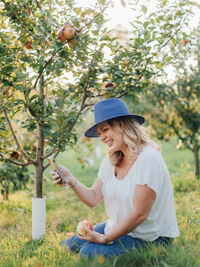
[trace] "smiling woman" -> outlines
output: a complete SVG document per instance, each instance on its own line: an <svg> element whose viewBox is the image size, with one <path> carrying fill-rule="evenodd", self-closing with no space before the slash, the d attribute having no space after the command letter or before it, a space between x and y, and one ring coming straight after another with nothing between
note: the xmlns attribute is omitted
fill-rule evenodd
<svg viewBox="0 0 200 267"><path fill-rule="evenodd" d="M90 138L98 136L108 149L108 154L104 159L100 167L97 178L92 187L88 188L78 181L70 172L67 168L60 166L60 170L65 180L65 184L69 184L80 200L92 208L97 205L104 199L105 209L108 216L108 220L97 225L91 230L87 227L85 227L87 235L82 236L78 234L64 241L63 246L75 252L79 252L80 256L85 255L91 259L95 254L107 257L115 256L125 253L128 249L134 253L133 248L144 247L149 243L170 245L172 241L179 233L174 206L173 191L169 176L168 170L156 144L149 139L145 131L145 128L141 126L145 120L142 116L134 114L130 114L126 105L122 100L115 98L103 100L96 104L94 109L95 119L95 124L86 131L85 136ZM63 186L60 182L60 177L56 172L52 172L54 183Z"/></svg>
<svg viewBox="0 0 200 267"><path fill-rule="evenodd" d="M112 139L110 140L105 139L106 135L104 135L105 131L108 131L110 128L118 132L117 135L118 139L122 134L125 147L128 151L128 157L130 161L135 161L136 158L139 154L143 148L143 145L150 145L154 148L158 150L160 150L159 149L158 145L150 140L146 132L146 129L130 117L118 117L120 118L115 118L99 124L99 126L97 126L97 130L99 134L101 140L108 145L111 149L108 149L108 154L109 154L112 165L117 166L121 161L123 157L122 149L116 150L118 149L112 149ZM141 147L137 145L141 143ZM102 128L103 132L101 134L101 130Z"/></svg>

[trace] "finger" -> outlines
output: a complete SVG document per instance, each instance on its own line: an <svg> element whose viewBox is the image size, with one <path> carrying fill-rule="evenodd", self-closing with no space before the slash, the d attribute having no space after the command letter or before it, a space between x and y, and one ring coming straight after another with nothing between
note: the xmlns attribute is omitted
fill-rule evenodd
<svg viewBox="0 0 200 267"><path fill-rule="evenodd" d="M52 176L57 174L57 171L50 171L50 173Z"/></svg>
<svg viewBox="0 0 200 267"><path fill-rule="evenodd" d="M82 240L89 241L91 241L91 237L89 236L82 236L78 234L77 233L77 237Z"/></svg>
<svg viewBox="0 0 200 267"><path fill-rule="evenodd" d="M61 178L57 178L53 183L55 185L61 183Z"/></svg>
<svg viewBox="0 0 200 267"><path fill-rule="evenodd" d="M55 176L52 178L56 181L59 179L61 179L59 175Z"/></svg>
<svg viewBox="0 0 200 267"><path fill-rule="evenodd" d="M53 176L51 176L55 179L61 178L60 177L60 176L58 172L55 172Z"/></svg>
<svg viewBox="0 0 200 267"><path fill-rule="evenodd" d="M67 185L65 184L62 183L58 184L60 187L63 187Z"/></svg>
<svg viewBox="0 0 200 267"><path fill-rule="evenodd" d="M59 174L55 171L53 171L49 174L51 174L53 179L57 179L59 176Z"/></svg>
<svg viewBox="0 0 200 267"><path fill-rule="evenodd" d="M77 236L78 238L83 240L83 236L82 236L77 233Z"/></svg>

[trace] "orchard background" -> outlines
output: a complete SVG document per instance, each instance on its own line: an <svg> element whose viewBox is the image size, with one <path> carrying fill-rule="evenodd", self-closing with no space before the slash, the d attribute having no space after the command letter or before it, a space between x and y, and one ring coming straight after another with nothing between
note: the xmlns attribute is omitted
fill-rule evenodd
<svg viewBox="0 0 200 267"><path fill-rule="evenodd" d="M123 24L113 27L108 22L109 14L116 5L115 1L95 1L90 5L82 7L75 1L54 0L44 1L31 0L19 1L0 0L0 6L0 111L0 170L1 206L8 219L11 213L14 221L1 219L0 228L7 229L15 229L18 219L17 211L22 212L21 220L31 220L29 203L31 196L38 198L47 197L47 230L51 216L50 200L52 196L54 205L62 206L59 193L50 184L45 171L48 167L47 157L51 155L58 156L64 165L71 166L74 153L77 160L75 170L81 168L77 176L82 179L84 172L92 178L84 182L91 184L98 170L89 164L99 164L94 158L97 142L83 138L82 134L92 119L91 111L95 103L101 99L112 97L119 97L126 101L131 111L140 113L147 118L146 125L153 136L168 143L166 155L174 160L170 164L175 192L187 192L185 197L190 199L194 191L193 199L199 199L199 148L200 144L199 129L200 122L199 85L199 47L200 23L191 24L194 13L198 14L200 6L197 1L176 1L158 0L154 12L149 7L149 1L120 1L121 7L133 12L133 16L127 29ZM74 33L63 40L57 33L67 21ZM73 230L79 218L75 205L73 215L66 219ZM182 162L177 159L175 148L183 150L181 154L193 155L193 160L187 156ZM44 240L35 243L24 239L15 242L29 242L34 259L34 246L37 250ZM55 239L67 229L63 220L64 227L51 229L52 233L56 230ZM22 256L19 260L21 264L29 249L29 245L25 245ZM57 211L61 226L64 207ZM68 192L68 199L73 207L74 196ZM3 242L8 243L12 230ZM192 240L200 239L198 235L192 235ZM188 218L183 212L179 219ZM25 235L30 239L30 228ZM89 212L85 211L84 216L92 216ZM46 193L52 190L51 197ZM7 251L4 257L10 257ZM19 190L25 190L15 194Z"/></svg>

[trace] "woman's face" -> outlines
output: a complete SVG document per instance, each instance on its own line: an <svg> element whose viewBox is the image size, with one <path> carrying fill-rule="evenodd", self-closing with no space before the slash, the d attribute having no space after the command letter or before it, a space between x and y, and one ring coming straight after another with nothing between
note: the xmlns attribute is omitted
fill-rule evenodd
<svg viewBox="0 0 200 267"><path fill-rule="evenodd" d="M106 121L101 123L100 123L97 128L98 133L101 141L107 145L108 149L109 152L113 152L112 153L120 150L123 151L127 148L127 146L124 141L123 137L123 133L121 128L118 122L114 121L113 122L112 126Z"/></svg>

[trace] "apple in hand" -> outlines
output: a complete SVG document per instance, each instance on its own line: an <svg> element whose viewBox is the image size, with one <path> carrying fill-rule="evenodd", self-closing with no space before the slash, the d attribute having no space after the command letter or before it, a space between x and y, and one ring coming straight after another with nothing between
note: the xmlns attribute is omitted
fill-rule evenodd
<svg viewBox="0 0 200 267"><path fill-rule="evenodd" d="M84 220L85 221L82 221L78 223L76 231L77 233L78 234L82 236L84 236L88 235L87 231L84 226L87 226L91 231L95 231L94 230L93 224L88 221Z"/></svg>

